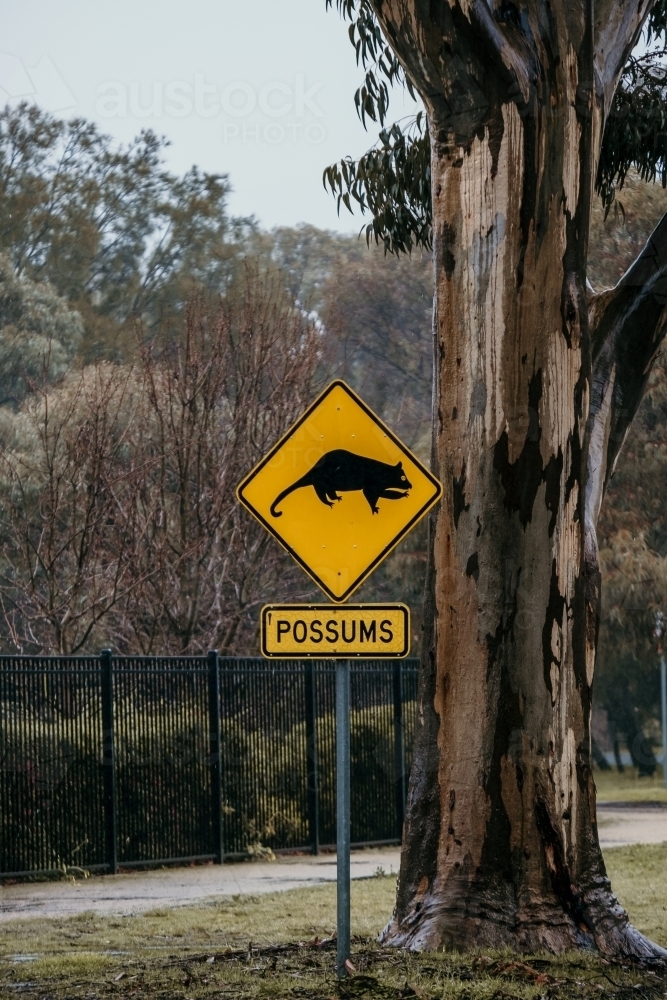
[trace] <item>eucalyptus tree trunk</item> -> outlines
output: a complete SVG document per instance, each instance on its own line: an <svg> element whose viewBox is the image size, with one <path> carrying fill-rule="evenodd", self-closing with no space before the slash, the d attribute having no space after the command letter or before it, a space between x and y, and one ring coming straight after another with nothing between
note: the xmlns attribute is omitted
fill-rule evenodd
<svg viewBox="0 0 667 1000"><path fill-rule="evenodd" d="M416 740L396 909L383 937L386 943L416 948L510 945L525 950L587 947L612 955L657 956L661 951L634 930L612 894L598 843L591 758L590 714L600 592L595 525L604 489L663 334L667 222L617 288L597 297L587 295L586 263L591 197L604 123L620 73L649 8L639 0L597 0L595 12L585 0L488 0L373 0L382 27L426 104L431 139L436 298L435 319L434 463L446 495L434 523Z"/></svg>

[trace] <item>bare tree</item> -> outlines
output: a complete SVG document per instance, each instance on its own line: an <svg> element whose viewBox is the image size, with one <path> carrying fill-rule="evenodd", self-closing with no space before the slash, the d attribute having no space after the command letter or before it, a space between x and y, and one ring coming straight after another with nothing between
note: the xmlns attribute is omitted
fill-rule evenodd
<svg viewBox="0 0 667 1000"><path fill-rule="evenodd" d="M183 339L175 343L162 341L143 351L142 362L145 391L134 427L131 446L144 475L138 490L126 496L136 505L123 516L136 525L143 540L142 550L135 554L130 572L138 579L109 616L108 630L118 648L143 652L192 653L216 647L222 651L250 649L256 628L253 613L260 602L285 592L297 572L276 545L236 504L234 490L240 479L288 427L310 399L320 351L320 336L284 291L280 278L248 266L242 288L212 308L202 297L192 300L188 308Z"/></svg>
<svg viewBox="0 0 667 1000"><path fill-rule="evenodd" d="M298 570L272 539L235 502L235 486L308 404L322 353L322 335L284 289L281 275L247 264L243 278L216 304L199 295L188 303L181 336L173 337L174 322L165 323L163 336L141 349L136 367L97 364L49 385L50 363L45 359L44 376L16 413L0 409L0 586L5 646L24 652L73 653L109 642L125 653L198 653L214 646L223 652L255 650L257 604L305 587Z"/></svg>
<svg viewBox="0 0 667 1000"><path fill-rule="evenodd" d="M18 415L4 414L5 445L0 453L0 602L5 628L4 642L20 652L74 654L87 646L104 616L138 581L129 571L142 541L133 505L128 500L136 486L138 468L127 457L128 429L132 423L132 413L141 400L141 385L130 371L120 378L117 367L103 363L70 375L56 387L34 384Z"/></svg>

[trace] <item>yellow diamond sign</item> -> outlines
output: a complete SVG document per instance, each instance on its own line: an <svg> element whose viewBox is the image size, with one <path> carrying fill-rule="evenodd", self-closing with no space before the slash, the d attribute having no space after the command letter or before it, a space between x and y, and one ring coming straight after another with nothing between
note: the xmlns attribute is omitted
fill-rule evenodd
<svg viewBox="0 0 667 1000"><path fill-rule="evenodd" d="M331 383L287 433L237 487L237 498L275 537L334 602L344 602L440 498L443 490L439 482L344 382L338 380Z"/></svg>

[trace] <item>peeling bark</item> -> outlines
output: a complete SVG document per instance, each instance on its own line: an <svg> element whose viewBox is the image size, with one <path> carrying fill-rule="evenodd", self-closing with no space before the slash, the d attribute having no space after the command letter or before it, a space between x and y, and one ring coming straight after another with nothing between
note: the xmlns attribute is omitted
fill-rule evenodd
<svg viewBox="0 0 667 1000"><path fill-rule="evenodd" d="M665 954L635 931L611 892L598 842L591 760L590 713L599 601L595 524L602 494L663 333L663 311L667 296L667 224L661 224L647 250L614 290L588 301L585 275L591 195L606 110L626 57L649 8L636 0L614 5L600 0L596 27L590 2L566 0L487 3L483 0L376 0L374 6L383 28L426 104L431 138L436 299L435 314L434 465L445 485L445 498L434 520L416 737L396 910L382 938L386 943L416 948L512 945L523 950L589 948L614 956L654 958Z"/></svg>

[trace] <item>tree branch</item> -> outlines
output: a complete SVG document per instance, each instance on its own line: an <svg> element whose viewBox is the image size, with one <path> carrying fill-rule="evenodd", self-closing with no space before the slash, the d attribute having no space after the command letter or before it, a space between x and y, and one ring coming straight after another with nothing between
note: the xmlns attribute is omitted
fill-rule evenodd
<svg viewBox="0 0 667 1000"><path fill-rule="evenodd" d="M620 77L632 50L637 43L643 26L650 11L655 6L656 0L623 0L596 0L594 19L594 62L597 92L603 103L603 121L607 118Z"/></svg>
<svg viewBox="0 0 667 1000"><path fill-rule="evenodd" d="M625 437L643 395L653 362L667 329L667 213L657 226L640 255L614 288L590 297L589 310L593 358L588 436L588 457L586 503L587 526L594 530L603 496Z"/></svg>
<svg viewBox="0 0 667 1000"><path fill-rule="evenodd" d="M499 95L523 105L528 103L532 84L531 79L537 72L534 43L519 24L498 16L486 0L432 4L421 2L406 3L401 0L370 0L377 19L410 79L439 123L447 125L456 135L459 142L465 144L487 118L491 106Z"/></svg>

